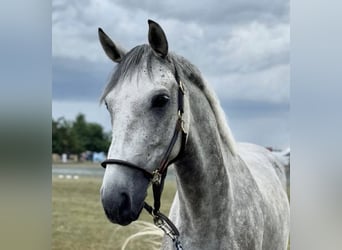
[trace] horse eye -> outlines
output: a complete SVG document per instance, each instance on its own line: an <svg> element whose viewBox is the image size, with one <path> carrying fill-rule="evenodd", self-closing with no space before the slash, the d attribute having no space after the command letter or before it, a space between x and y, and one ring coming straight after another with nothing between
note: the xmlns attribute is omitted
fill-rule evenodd
<svg viewBox="0 0 342 250"><path fill-rule="evenodd" d="M154 97L153 96L152 103L152 107L155 108L159 108L163 107L168 103L170 98L168 98L170 97L164 94L160 94L162 95L158 95Z"/></svg>

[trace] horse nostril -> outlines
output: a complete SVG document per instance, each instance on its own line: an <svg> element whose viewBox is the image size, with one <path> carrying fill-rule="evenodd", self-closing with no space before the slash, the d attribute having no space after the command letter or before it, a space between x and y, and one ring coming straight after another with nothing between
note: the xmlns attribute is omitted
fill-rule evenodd
<svg viewBox="0 0 342 250"><path fill-rule="evenodd" d="M121 193L121 198L120 211L124 212L122 213L129 212L131 208L131 203L129 197L126 193Z"/></svg>

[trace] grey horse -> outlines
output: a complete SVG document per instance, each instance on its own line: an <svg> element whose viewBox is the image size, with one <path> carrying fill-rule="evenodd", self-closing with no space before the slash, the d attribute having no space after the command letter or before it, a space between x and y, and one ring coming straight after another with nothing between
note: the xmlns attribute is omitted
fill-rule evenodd
<svg viewBox="0 0 342 250"><path fill-rule="evenodd" d="M180 232L180 240L185 250L202 249L246 249L283 250L287 249L289 233L289 202L286 192L286 179L283 166L276 156L264 148L253 144L236 143L226 122L224 114L217 98L197 68L184 58L168 51L168 43L165 33L156 22L149 20L148 44L138 46L127 52L114 42L99 28L99 37L102 47L109 58L118 65L104 91L101 101L105 103L111 117L112 127L112 140L107 157L131 162L152 173L157 167L171 140L177 119L178 89L175 72L184 85L184 128L188 134L184 150L180 156L181 135L179 135L170 155L171 160L177 158L174 163L177 185L177 190L169 216ZM117 164L107 164L100 193L104 210L110 222L127 225L138 218L143 208L149 182L142 171L132 168L127 168ZM165 236L161 249L173 249L172 241Z"/></svg>

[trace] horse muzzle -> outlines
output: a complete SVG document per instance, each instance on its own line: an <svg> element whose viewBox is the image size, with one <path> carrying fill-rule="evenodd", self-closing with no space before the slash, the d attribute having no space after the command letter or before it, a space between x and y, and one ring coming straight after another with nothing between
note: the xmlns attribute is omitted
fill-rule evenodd
<svg viewBox="0 0 342 250"><path fill-rule="evenodd" d="M101 199L104 210L107 217L112 223L119 224L124 226L129 224L133 221L137 220L143 207L143 202L140 208L136 209L135 210L132 206L132 201L128 194L124 192L120 193L117 195L110 194L109 196L104 194L103 193L101 188Z"/></svg>
<svg viewBox="0 0 342 250"><path fill-rule="evenodd" d="M119 167L109 166L106 170L100 192L101 196L101 201L107 218L113 223L123 225L127 225L136 220L137 220L143 208L149 182L141 172L128 169L121 169Z"/></svg>

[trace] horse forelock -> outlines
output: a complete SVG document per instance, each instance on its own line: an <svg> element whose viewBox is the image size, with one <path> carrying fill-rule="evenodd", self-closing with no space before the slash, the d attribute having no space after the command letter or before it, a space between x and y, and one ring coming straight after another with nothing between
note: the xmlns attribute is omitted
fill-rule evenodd
<svg viewBox="0 0 342 250"><path fill-rule="evenodd" d="M159 57L155 54L150 46L146 44L137 46L125 55L123 59L116 67L100 99L100 103L104 101L105 98L120 80L127 77L131 77L134 73L138 73L147 70L148 75L152 80L153 76L153 63L158 62L162 63L171 70L174 75L176 69L180 77L183 81L186 80L201 90L209 103L216 119L219 132L223 141L228 147L231 153L235 156L236 152L235 140L227 124L224 112L219 103L218 99L207 83L203 78L201 73L196 66L195 66L183 57L171 52L168 55L165 59Z"/></svg>
<svg viewBox="0 0 342 250"><path fill-rule="evenodd" d="M111 90L115 87L119 80L131 75L136 72L142 69L143 62L151 62L151 50L148 45L141 45L135 47L124 56L122 60L114 69L114 71L110 78L108 83L106 86L100 99L100 103L104 101L105 98ZM151 67L147 67L149 71ZM150 71L149 74L150 76Z"/></svg>

